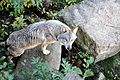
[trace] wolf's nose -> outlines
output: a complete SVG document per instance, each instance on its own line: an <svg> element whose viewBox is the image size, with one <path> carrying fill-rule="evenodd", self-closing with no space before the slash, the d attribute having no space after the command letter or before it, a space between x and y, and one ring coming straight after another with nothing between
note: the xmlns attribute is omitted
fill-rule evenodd
<svg viewBox="0 0 120 80"><path fill-rule="evenodd" d="M70 50L73 48L71 47L66 48L69 50Z"/></svg>

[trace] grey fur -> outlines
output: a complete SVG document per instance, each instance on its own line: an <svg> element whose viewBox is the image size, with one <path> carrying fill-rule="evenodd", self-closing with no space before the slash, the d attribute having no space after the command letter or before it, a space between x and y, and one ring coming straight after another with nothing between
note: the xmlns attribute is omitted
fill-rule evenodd
<svg viewBox="0 0 120 80"><path fill-rule="evenodd" d="M64 37L65 39L69 34L69 37L71 33L73 36L73 32L72 31L68 26L57 20L49 20L47 21L43 21L32 24L25 28L18 31L16 31L10 34L10 35L6 42L7 42L7 45L9 45L8 50L12 56L16 57L19 56L24 53L25 50L28 49L33 48L41 44L43 51L44 54L49 54L49 52L50 51L46 50L46 48L49 44L54 43L54 42L64 40L62 39L63 37L62 37L63 35ZM66 36L63 34L67 33L67 36ZM60 36L61 34L62 36L61 37ZM76 37L76 34L75 35Z"/></svg>

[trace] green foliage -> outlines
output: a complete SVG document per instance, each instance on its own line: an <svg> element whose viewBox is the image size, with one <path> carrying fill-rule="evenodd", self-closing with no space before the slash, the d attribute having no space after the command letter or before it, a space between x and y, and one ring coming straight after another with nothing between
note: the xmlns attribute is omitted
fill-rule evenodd
<svg viewBox="0 0 120 80"><path fill-rule="evenodd" d="M4 50L5 52L5 48L1 46L0 47L0 52L1 54Z"/></svg>
<svg viewBox="0 0 120 80"><path fill-rule="evenodd" d="M50 72L48 69L49 66L45 63L41 60L43 59L37 58L33 58L32 61L31 65L32 63L32 70L30 71L26 69L21 70L20 73L21 74L24 76L24 80L62 80L63 76L63 74L58 71L55 70L55 71ZM24 61L22 64L24 65Z"/></svg>
<svg viewBox="0 0 120 80"><path fill-rule="evenodd" d="M4 24L3 25L0 21L0 40L4 40L5 36L8 35L7 31L5 30L8 26Z"/></svg>
<svg viewBox="0 0 120 80"><path fill-rule="evenodd" d="M22 15L25 11L25 8L36 7L41 10L43 7L44 0L1 0L0 2L0 6L1 10L6 10L10 12L10 16L18 16Z"/></svg>
<svg viewBox="0 0 120 80"><path fill-rule="evenodd" d="M81 64L83 68L75 66L74 66L67 61L67 59L62 58L61 68L58 72L57 70L50 72L48 69L49 67L50 66L45 63L39 58L33 58L32 60L32 64L31 62L32 66L32 70L30 71L26 69L21 70L20 72L22 72L23 77L24 75L25 80L39 80L37 79L42 80L62 80L67 73L71 71L72 71L82 76L84 77L82 78L88 78L86 77L94 76L94 74L91 68L90 69L91 63L92 65L94 61L94 57L92 56L87 52L83 54L84 53L79 52L78 54L80 57L84 62L85 63ZM25 59L22 63L24 66L26 62L26 61Z"/></svg>
<svg viewBox="0 0 120 80"><path fill-rule="evenodd" d="M84 78L92 76L94 76L94 74L92 70L91 69L87 69L86 71L85 69L84 75L83 73Z"/></svg>
<svg viewBox="0 0 120 80"><path fill-rule="evenodd" d="M39 9L40 12L44 12L44 8L45 9L43 5L44 1L45 0L1 0L0 2L0 6L1 10L5 10L6 12L6 10L10 12L10 16L18 16L22 15L25 11L25 8L30 8L33 7L31 8L36 7L38 9Z"/></svg>
<svg viewBox="0 0 120 80"><path fill-rule="evenodd" d="M10 24L14 27L12 28L22 29L25 24L24 22L25 18L24 20L23 15L19 16L21 17L16 17L14 22L12 23L14 24Z"/></svg>
<svg viewBox="0 0 120 80"><path fill-rule="evenodd" d="M63 80L64 76L65 75L61 72L57 70L50 72L52 75L53 80Z"/></svg>
<svg viewBox="0 0 120 80"><path fill-rule="evenodd" d="M2 10L9 11L10 12L10 16L19 16L23 14L26 10L26 8L30 9L28 8L34 8L34 7L38 9L40 13L46 15L47 17L45 18L49 17L53 17L54 15L53 14L61 9L62 9L74 4L75 3L82 1L80 0L54 0L50 2L46 3L48 4L44 4L45 2L45 0L1 0L0 3L0 9ZM46 5L49 5L47 8Z"/></svg>
<svg viewBox="0 0 120 80"><path fill-rule="evenodd" d="M64 8L68 7L69 6L75 4L73 3L77 3L83 0L64 0L65 5Z"/></svg>
<svg viewBox="0 0 120 80"><path fill-rule="evenodd" d="M94 73L91 68L94 62L94 57L90 51L88 50L84 52L80 52L82 51L76 48L77 49L72 51L72 50L68 53L71 54L67 57L66 58L67 61L70 61L68 62L65 62L64 59L62 65L65 70L63 70L64 72L65 73L69 71L70 70L71 70L81 75L82 76L84 77L82 78L88 78L86 77L94 76ZM75 68L74 70L74 66L76 66ZM70 64L71 62L71 66Z"/></svg>
<svg viewBox="0 0 120 80"><path fill-rule="evenodd" d="M84 67L83 72L83 74L82 74L84 78L92 76L94 76L94 74L92 70L91 71L90 67L93 63L94 62L94 58L88 50L86 53L80 52L78 53L79 57L83 60L83 62L82 66Z"/></svg>
<svg viewBox="0 0 120 80"><path fill-rule="evenodd" d="M0 2L0 6L1 10L8 10L10 6L11 0L1 0Z"/></svg>
<svg viewBox="0 0 120 80"><path fill-rule="evenodd" d="M71 71L73 71L77 73L77 74L81 74L82 76L82 72L81 69L76 67L77 66L72 66L69 62L64 59L62 59L62 63L61 64L63 68L62 71L65 75L66 74Z"/></svg>
<svg viewBox="0 0 120 80"><path fill-rule="evenodd" d="M105 75L106 79L107 80L120 80L120 51L119 53L109 58L104 60L105 61L101 61L96 64L97 66L96 67L98 71L100 71Z"/></svg>
<svg viewBox="0 0 120 80"><path fill-rule="evenodd" d="M10 15L13 16L18 16L24 13L24 7L23 3L24 5L24 0L13 0L11 3L11 7L9 7L13 9L14 10L10 12Z"/></svg>
<svg viewBox="0 0 120 80"><path fill-rule="evenodd" d="M0 2L0 6L2 10L5 10L10 11L10 15L13 16L17 16L24 13L24 8L23 1L25 0L1 0Z"/></svg>
<svg viewBox="0 0 120 80"><path fill-rule="evenodd" d="M31 80L39 80L37 79L42 80L52 80L52 78L50 72L49 72L47 64L43 63L39 58L33 58L32 62L33 68L33 72L31 78Z"/></svg>
<svg viewBox="0 0 120 80"><path fill-rule="evenodd" d="M0 22L0 41L6 40L4 39L8 36L8 32L6 31L7 25L3 24ZM5 47L4 46L0 46L0 53L4 52L5 51Z"/></svg>
<svg viewBox="0 0 120 80"><path fill-rule="evenodd" d="M30 6L39 8L43 7L44 0L25 0L24 2L24 6L28 8L32 7Z"/></svg>
<svg viewBox="0 0 120 80"><path fill-rule="evenodd" d="M0 30L0 35L1 37L5 37L5 33L7 35L9 34L4 30L6 29L1 27ZM6 26L4 25L2 24L2 26Z"/></svg>
<svg viewBox="0 0 120 80"><path fill-rule="evenodd" d="M7 59L5 56L2 56L0 59L0 80L13 80L14 76L13 70L14 66L13 62L11 62L8 60Z"/></svg>
<svg viewBox="0 0 120 80"><path fill-rule="evenodd" d="M82 75L85 79L87 77L94 76L94 74L92 70L88 68L90 67L88 66L86 68L86 65L83 72L80 68L79 68L75 66L73 66L68 62L64 59L62 59L62 64L61 64L63 68L62 71L65 75L66 74L70 71L72 71L77 72L75 73ZM89 63L87 63L87 65L90 64L94 63L93 62L93 58L91 58L87 60Z"/></svg>

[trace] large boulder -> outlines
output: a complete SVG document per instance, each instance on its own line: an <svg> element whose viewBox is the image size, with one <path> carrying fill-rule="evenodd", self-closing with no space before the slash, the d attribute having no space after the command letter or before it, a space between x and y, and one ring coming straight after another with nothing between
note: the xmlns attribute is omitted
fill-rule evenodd
<svg viewBox="0 0 120 80"><path fill-rule="evenodd" d="M68 7L67 9L63 10L58 13L58 18L64 20L64 22L70 26L80 27L79 28L78 37L77 43L83 46L87 46L90 50L96 53L97 53L96 59L95 62L97 62L101 60L103 60L114 55L120 51L120 1L118 0L85 0L81 2L72 6Z"/></svg>
<svg viewBox="0 0 120 80"><path fill-rule="evenodd" d="M34 57L39 57L43 59L43 61L47 63L49 67L49 69L50 71L55 70L59 70L60 66L61 58L61 46L59 42L57 42L53 44L49 46L48 45L48 50L52 51L49 53L51 54L45 55L43 54L41 50L41 46L38 46L32 49L26 50L25 52L20 58L17 63L17 65L15 71L15 80L26 80L23 78L25 78L23 74L20 73L21 70L25 70L31 72L32 70L32 64L31 64L33 56Z"/></svg>

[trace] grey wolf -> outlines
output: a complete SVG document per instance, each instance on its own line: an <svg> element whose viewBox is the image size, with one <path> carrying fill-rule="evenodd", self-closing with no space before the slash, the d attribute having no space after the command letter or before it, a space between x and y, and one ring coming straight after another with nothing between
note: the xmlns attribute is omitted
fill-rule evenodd
<svg viewBox="0 0 120 80"><path fill-rule="evenodd" d="M47 55L48 54L51 52L45 48L49 47L47 46L49 45L56 42L57 41L58 41L62 44L60 45L64 45L66 49L71 49L72 47L73 42L74 42L77 37L76 34L78 29L77 27L74 29L73 30L68 27L68 26L61 22L57 20L47 20L49 21L44 21L38 22L31 24L27 27L18 31L16 31L10 34L10 35L6 41L6 43L9 47L7 49L13 57L15 57L19 56L24 53L25 50L33 48L39 45L41 45L43 53Z"/></svg>

